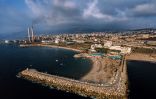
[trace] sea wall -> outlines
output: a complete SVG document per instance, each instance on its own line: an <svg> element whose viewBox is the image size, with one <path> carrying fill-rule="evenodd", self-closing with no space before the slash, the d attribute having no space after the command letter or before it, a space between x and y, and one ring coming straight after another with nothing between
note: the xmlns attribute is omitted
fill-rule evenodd
<svg viewBox="0 0 156 99"><path fill-rule="evenodd" d="M51 88L55 88L59 90L63 90L64 91L73 93L88 97L102 99L127 99L127 94L126 87L125 83L123 79L124 76L121 76L118 80L118 82L112 85L105 85L95 84L86 82L78 81L80 80L75 80L63 77L61 77L44 73L38 71L33 69L26 69L19 73L19 77L21 77L28 80L38 83L39 83L45 86L49 86Z"/></svg>

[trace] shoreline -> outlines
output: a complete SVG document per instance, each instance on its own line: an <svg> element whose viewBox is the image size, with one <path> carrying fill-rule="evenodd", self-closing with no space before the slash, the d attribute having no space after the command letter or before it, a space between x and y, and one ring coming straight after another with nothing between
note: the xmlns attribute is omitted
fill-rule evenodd
<svg viewBox="0 0 156 99"><path fill-rule="evenodd" d="M86 81L95 83L99 84L103 84L104 86L104 84L109 85L113 84L116 74L116 71L118 71L120 67L119 62L120 64L119 60L118 62L115 60L109 59L107 58L88 57L88 54L86 53L80 53L83 51L81 50L80 50L72 48L59 46L53 45L36 44L35 44L28 44L25 46L38 46L45 47L56 48L60 48L73 51L79 52L79 53L74 55L74 57L77 58L83 57L89 59L91 62L91 70L78 80L82 81ZM75 56L75 55L79 55L77 54L82 54L82 56L76 57ZM110 68L112 67L109 66L114 66L111 68L115 68L114 70ZM103 69L107 69L106 71ZM110 73L111 72L113 73Z"/></svg>
<svg viewBox="0 0 156 99"><path fill-rule="evenodd" d="M80 50L72 48L59 46L51 45L40 45L44 47L59 48L69 50L78 52L82 52L82 50Z"/></svg>
<svg viewBox="0 0 156 99"><path fill-rule="evenodd" d="M74 88L70 90L69 88L67 91L68 91L80 94L84 94L86 93L86 96L92 96L92 95L88 93L92 93L93 90L89 88L89 87L93 87L93 89L96 89L100 91L95 96L95 97L99 97L99 95L104 97L111 96L120 97L120 96L125 98L127 95L127 85L124 83L127 82L125 69L124 72L121 70L123 65L121 59L120 61L112 60L108 58L100 57L90 57L86 56L89 54L81 53L83 51L81 50L80 50L72 48L58 46L52 45L35 44L33 45L26 45L27 47L32 46L36 46L56 48L60 48L78 52L84 55L83 57L91 60L92 66L91 70L85 75L78 80L74 80L74 81L68 78L65 78L65 79L69 79L68 80L66 84L68 85L71 84L70 88L72 86L79 89L80 93L74 89ZM26 75L22 75L24 76L21 78L25 78L25 76L27 80L29 80L33 81L35 78L39 84L41 80L42 81L40 78L41 76L45 75L45 74L41 72L36 72L38 73L34 75L34 71L27 71L26 69ZM58 82L53 82L53 80L52 81L52 82L47 79L44 80L49 82L46 83L50 86L54 86L60 89L60 88L64 88L66 89L66 86L62 86L59 82L63 80L64 81L64 78L62 80L62 77L58 76L56 79L56 75L55 78L56 80L58 77ZM87 86L85 85L89 86L84 89L88 91L86 91L81 93L81 90L84 90L82 86L81 88L82 85ZM51 76L53 77L48 79L53 79L54 79L54 75L52 75L47 77L52 77ZM55 84L58 85L60 86L55 86ZM29 76L28 79L26 76L28 76L29 75ZM44 84L44 81L43 83L41 82L41 84ZM75 86L78 84L79 84L79 86ZM31 78L30 80L29 77ZM123 76L124 74L125 76ZM111 99L110 97L109 99ZM106 93L108 94L105 94Z"/></svg>
<svg viewBox="0 0 156 99"><path fill-rule="evenodd" d="M83 81L87 81L99 84L108 85L106 84L111 85L114 83L114 80L120 67L119 63L120 63L119 61L111 60L107 58L103 58L87 57L88 58L91 60L92 64L92 68L85 76L81 77L81 79L79 80Z"/></svg>
<svg viewBox="0 0 156 99"><path fill-rule="evenodd" d="M87 74L80 78L81 81L85 81L93 83L101 84L106 85L110 85L114 84L116 80L116 76L118 76L120 71L121 65L122 67L121 63L122 65L122 60L114 60L107 57L92 57L90 56L86 53L82 53L78 54L74 54L76 55L73 57L77 58L81 58L82 57L90 59L92 63L92 67L90 71Z"/></svg>
<svg viewBox="0 0 156 99"><path fill-rule="evenodd" d="M26 45L22 45L22 47L36 47L34 46L40 47L44 47L55 48L59 48L72 51L78 52L78 54L75 54L73 57L75 58L81 58L79 57L74 57L76 55L77 55L82 52L82 50L74 49L75 48L64 47L53 45L37 44L24 44ZM95 61L96 60L90 57L87 57L86 55L82 57L89 59L91 63L91 70L85 75L78 80L83 81L83 78L87 78L85 77L88 76L89 73L93 71L92 70L96 68Z"/></svg>
<svg viewBox="0 0 156 99"><path fill-rule="evenodd" d="M127 56L126 55L126 60L129 61L137 61L150 62L155 63L156 61L156 56L154 55L152 56L151 54L137 53L133 53L131 54Z"/></svg>
<svg viewBox="0 0 156 99"><path fill-rule="evenodd" d="M78 52L82 52L82 50L72 48L60 46L55 45L51 45L39 44L23 44L25 45L20 45L20 47L26 47L37 46L46 47L55 48L59 48L69 50Z"/></svg>

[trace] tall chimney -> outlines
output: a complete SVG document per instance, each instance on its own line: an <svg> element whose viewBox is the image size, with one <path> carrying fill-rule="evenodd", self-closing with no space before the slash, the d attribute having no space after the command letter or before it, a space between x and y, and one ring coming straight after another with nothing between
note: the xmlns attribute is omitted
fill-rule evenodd
<svg viewBox="0 0 156 99"><path fill-rule="evenodd" d="M30 37L30 28L28 26L28 41L31 42Z"/></svg>
<svg viewBox="0 0 156 99"><path fill-rule="evenodd" d="M34 42L34 37L33 26L31 28L31 33L32 37L31 38L32 42Z"/></svg>

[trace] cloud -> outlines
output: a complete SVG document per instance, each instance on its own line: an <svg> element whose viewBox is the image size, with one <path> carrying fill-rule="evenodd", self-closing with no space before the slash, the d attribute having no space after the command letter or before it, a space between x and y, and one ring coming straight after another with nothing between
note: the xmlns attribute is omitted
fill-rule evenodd
<svg viewBox="0 0 156 99"><path fill-rule="evenodd" d="M156 1L154 0L21 0L12 1L8 0L0 0L0 20L1 26L0 24L1 29L0 33L14 32L21 31L25 31L28 26L31 26L32 23L36 24L36 27L38 27L37 31L49 31L53 32L53 31L57 32L62 31L62 32L73 31L98 31L111 30L128 29L136 27L136 28L143 27L155 27L156 25Z"/></svg>
<svg viewBox="0 0 156 99"><path fill-rule="evenodd" d="M156 16L156 3L144 3L146 4L141 4L136 6L136 7L132 9L132 12L135 14L133 15L140 16L144 16L142 17L147 16Z"/></svg>
<svg viewBox="0 0 156 99"><path fill-rule="evenodd" d="M88 3L88 6L85 10L84 8L83 16L84 18L93 17L98 19L102 19L110 21L114 18L113 17L109 15L101 13L100 9L97 7L97 5L98 1L96 0L92 1L94 2Z"/></svg>
<svg viewBox="0 0 156 99"><path fill-rule="evenodd" d="M42 9L39 7L41 6L39 6L32 0L25 0L25 1L27 5L32 11L35 16L41 16L43 13Z"/></svg>
<svg viewBox="0 0 156 99"><path fill-rule="evenodd" d="M147 18L144 16L147 16L154 15L156 10L154 9L156 8L153 3L153 1L149 2L146 1L148 0L141 0L137 1L133 0L129 1L130 0L116 0L115 2L112 0L107 1L97 0L86 0L81 2L81 0L80 1L76 0L52 0L54 1L48 0L41 0L43 1L37 0L25 0L26 3L29 8L32 12L32 15L35 16L34 19L36 23L44 25L44 27L51 29L53 27L58 28L56 27L65 28L63 27L70 28L77 27L86 28L85 25L88 25L93 24L90 27L100 26L102 29L102 25L104 27L111 26L110 28L114 29L116 27L121 28L119 27L125 28L132 27L130 26L136 24L137 28L139 25L139 20L137 23L137 18L145 17L145 19L141 19L144 20ZM143 21L142 24L147 22ZM134 24L129 24L133 22Z"/></svg>
<svg viewBox="0 0 156 99"><path fill-rule="evenodd" d="M69 0L71 1L63 0L53 0L53 4L56 6L63 7L69 9L75 9L76 7L76 5L73 1Z"/></svg>
<svg viewBox="0 0 156 99"><path fill-rule="evenodd" d="M76 8L76 4L74 2L68 1L67 2L66 1L64 5L66 9L67 8L72 8L70 9Z"/></svg>
<svg viewBox="0 0 156 99"><path fill-rule="evenodd" d="M89 23L90 20L96 20L100 22L108 22L106 23L117 21L123 21L127 20L127 18L124 13L124 12L119 9L116 9L114 10L116 14L114 15L102 12L104 9L99 8L98 5L101 2L97 0L95 0L89 1L91 2L86 1L82 3L79 0L79 2L76 0L52 0L54 1L48 0L42 0L44 1L36 0L25 0L26 4L31 11L32 11L32 15L36 17L34 17L34 22L38 24L44 24L48 26L48 27L65 24L69 25L70 24L80 24L81 21L83 25Z"/></svg>
<svg viewBox="0 0 156 99"><path fill-rule="evenodd" d="M52 0L54 1L48 0L44 1L44 0L43 1L37 0L36 1L32 0L25 0L26 3L28 7L32 10L32 14L37 17L35 18L34 18L36 23L40 23L49 25L51 26L60 24L69 23L70 23L75 20L72 19L76 18L79 13L79 9L77 9L76 4L71 0ZM68 18L71 18L71 21L69 21L70 19Z"/></svg>
<svg viewBox="0 0 156 99"><path fill-rule="evenodd" d="M99 0L94 0L93 2L89 3L88 2L88 6L85 10L84 8L83 17L86 18L92 17L100 20L106 22L118 21L122 21L127 20L127 19L124 12L118 9L114 9L114 11L118 14L114 15L109 14L105 13L102 13L100 9L97 7L98 1Z"/></svg>

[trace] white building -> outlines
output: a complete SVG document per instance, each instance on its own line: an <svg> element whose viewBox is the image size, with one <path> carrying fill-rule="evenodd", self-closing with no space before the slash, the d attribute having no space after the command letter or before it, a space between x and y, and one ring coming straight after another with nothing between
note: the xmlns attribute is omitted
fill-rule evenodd
<svg viewBox="0 0 156 99"><path fill-rule="evenodd" d="M43 40L40 42L45 43L53 43L53 41L49 40Z"/></svg>
<svg viewBox="0 0 156 99"><path fill-rule="evenodd" d="M112 46L112 41L106 41L106 44L105 42L104 47L107 47L108 48Z"/></svg>
<svg viewBox="0 0 156 99"><path fill-rule="evenodd" d="M112 46L108 49L112 50L116 50L120 51L121 54L130 54L131 52L131 48L130 47L126 47L116 46Z"/></svg>
<svg viewBox="0 0 156 99"><path fill-rule="evenodd" d="M91 44L90 51L92 52L96 52L94 43L92 46Z"/></svg>
<svg viewBox="0 0 156 99"><path fill-rule="evenodd" d="M126 54L130 54L131 52L131 48L129 47L123 47L122 51L121 52L121 53Z"/></svg>
<svg viewBox="0 0 156 99"><path fill-rule="evenodd" d="M150 35L148 34L143 34L142 37L145 38L149 38Z"/></svg>
<svg viewBox="0 0 156 99"><path fill-rule="evenodd" d="M95 39L93 40L96 42L99 40Z"/></svg>
<svg viewBox="0 0 156 99"><path fill-rule="evenodd" d="M57 38L55 40L56 45L57 44L58 44L60 40Z"/></svg>
<svg viewBox="0 0 156 99"><path fill-rule="evenodd" d="M95 45L93 45L95 44L91 45L90 49L91 47L91 49L95 49Z"/></svg>
<svg viewBox="0 0 156 99"><path fill-rule="evenodd" d="M8 40L3 41L7 44L8 42L9 44L9 40Z"/></svg>
<svg viewBox="0 0 156 99"><path fill-rule="evenodd" d="M93 44L92 46L91 44L90 51L92 52L96 52L95 48L102 48L104 47L100 44Z"/></svg>
<svg viewBox="0 0 156 99"><path fill-rule="evenodd" d="M102 48L104 47L100 44L95 44L95 47L98 48Z"/></svg>

